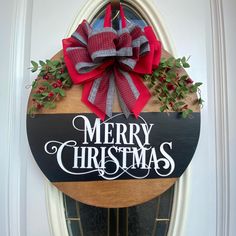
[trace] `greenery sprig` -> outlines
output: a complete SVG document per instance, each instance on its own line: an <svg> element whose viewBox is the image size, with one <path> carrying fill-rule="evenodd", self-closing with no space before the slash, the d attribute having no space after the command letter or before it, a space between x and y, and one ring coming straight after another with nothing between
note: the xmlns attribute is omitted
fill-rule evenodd
<svg viewBox="0 0 236 236"><path fill-rule="evenodd" d="M176 59L173 56L168 58L162 58L158 68L150 75L145 75L144 78L148 83L148 85L156 99L156 102L161 105L160 112L171 111L180 112L183 118L187 118L193 111L189 107L185 100L188 95L194 93L198 93L197 103L202 106L204 101L201 97L201 92L199 88L203 83L194 83L192 79L187 74L183 72L182 68L189 68L190 66L188 62L190 59L185 57ZM31 60L32 67L30 69L32 73L39 72L38 76L32 84L33 91L31 95L32 105L29 109L29 114L33 114L39 111L43 108L52 109L56 108L56 102L66 96L66 89L71 88L72 82L67 69L63 57L59 60L49 60L36 62Z"/></svg>
<svg viewBox="0 0 236 236"><path fill-rule="evenodd" d="M153 95L156 99L157 103L161 105L160 112L171 111L180 112L183 118L187 118L193 111L189 107L184 100L188 95L194 93L198 93L198 98L196 102L202 107L204 101L203 101L201 97L201 93L199 88L203 83L194 83L192 79L185 73L180 70L183 68L189 68L190 64L188 63L189 59L185 57L176 59L173 57L168 58L162 58L159 67L154 71L152 75L145 75L144 78L148 83L149 88L152 90Z"/></svg>
<svg viewBox="0 0 236 236"><path fill-rule="evenodd" d="M29 114L33 114L39 111L43 108L52 109L56 108L56 101L57 101L66 96L65 90L72 86L72 82L67 70L63 57L59 60L49 60L36 62L31 60L32 67L30 69L32 73L39 72L38 76L32 84L33 91L31 95L32 105L29 109Z"/></svg>

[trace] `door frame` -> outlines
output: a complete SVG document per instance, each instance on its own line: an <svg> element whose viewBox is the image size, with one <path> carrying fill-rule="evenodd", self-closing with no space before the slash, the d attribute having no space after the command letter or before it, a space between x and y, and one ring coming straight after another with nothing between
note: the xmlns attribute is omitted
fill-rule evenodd
<svg viewBox="0 0 236 236"><path fill-rule="evenodd" d="M28 147L26 135L25 118L27 103L26 96L21 96L27 92L25 85L30 83L31 79L27 69L30 59L31 25L33 4L33 0L9 0L7 4L7 11L3 14L4 18L4 22L7 21L11 31L6 33L7 40L11 39L8 47L1 45L1 50L8 59L5 63L6 78L0 92L1 96L0 103L0 107L4 109L4 113L0 118L0 123L3 125L1 143L2 149L2 164L0 168L0 173L2 190L0 206L2 210L0 214L3 235L16 236L23 236L27 235L27 180L26 172L27 168L27 157L31 155ZM207 91L208 100L203 115L207 114L210 125L210 129L215 131L215 135L211 141L213 164L215 168L213 168L214 183L216 196L213 200L215 204L216 214L214 221L216 236L233 236L236 231L236 224L230 224L233 220L235 204L232 200L235 195L235 188L232 188L233 179L232 168L236 165L232 155L236 153L235 147L229 146L230 141L235 139L235 124L232 122L234 113L230 112L233 107L233 95L230 90L235 83L230 78L233 63L226 63L230 61L228 48L232 48L236 49L234 44L228 39L229 33L227 28L225 22L232 22L232 15L226 14L225 9L235 9L236 5L233 1L227 0L209 0L211 19L207 28L210 30L208 41L210 58L208 58L209 76ZM187 218L186 209L182 208L182 213L174 220L180 220L178 227L170 235L180 235L185 226ZM191 175L191 166L189 172L190 177L187 177L185 187L179 191L188 198L188 187L192 184ZM146 1L136 0L136 6L144 4L150 5L150 1ZM104 1L97 0L92 2L99 4ZM6 10L1 7L1 11ZM179 207L179 202L175 207ZM190 200L186 199L186 203ZM179 182L184 181L184 178ZM180 214L179 210L176 211Z"/></svg>

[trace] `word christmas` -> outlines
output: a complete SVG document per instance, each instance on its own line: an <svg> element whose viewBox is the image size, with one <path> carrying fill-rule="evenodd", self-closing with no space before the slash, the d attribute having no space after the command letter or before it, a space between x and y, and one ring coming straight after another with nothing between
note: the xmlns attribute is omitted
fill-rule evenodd
<svg viewBox="0 0 236 236"><path fill-rule="evenodd" d="M154 124L148 124L140 115L139 119L140 123L122 123L112 122L113 119L123 114L118 114L103 122L98 118L91 124L90 120L85 115L79 115L74 118L72 122L73 128L77 131L79 136L78 140L70 140L63 142L52 140L45 144L44 149L47 154L56 155L58 164L63 171L71 175L88 175L97 172L98 176L106 180L112 180L120 178L123 175L127 175L132 178L139 179L143 179L148 177L150 172L154 170L157 176L163 177L167 177L171 175L175 168L175 162L168 152L168 151L172 150L172 142L164 142L157 146L152 146L156 140L150 140L150 136ZM71 166L68 166L68 159L70 159Z"/></svg>

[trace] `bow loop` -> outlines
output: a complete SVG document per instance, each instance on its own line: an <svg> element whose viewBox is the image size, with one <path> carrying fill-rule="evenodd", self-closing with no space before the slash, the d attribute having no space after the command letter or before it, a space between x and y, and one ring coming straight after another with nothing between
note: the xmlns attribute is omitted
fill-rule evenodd
<svg viewBox="0 0 236 236"><path fill-rule="evenodd" d="M99 31L92 31L88 39L88 44L87 49L93 62L97 63L116 56L116 49L115 40L117 39L117 35L115 31L111 28L104 28L103 30Z"/></svg>

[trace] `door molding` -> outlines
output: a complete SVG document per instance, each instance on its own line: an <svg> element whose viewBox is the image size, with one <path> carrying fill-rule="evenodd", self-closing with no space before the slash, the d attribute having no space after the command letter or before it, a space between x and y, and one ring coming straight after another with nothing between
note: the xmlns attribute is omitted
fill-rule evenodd
<svg viewBox="0 0 236 236"><path fill-rule="evenodd" d="M229 216L230 208L229 210L230 194L229 190L230 180L230 170L229 165L230 161L229 152L229 122L228 99L228 89L227 64L225 32L224 23L223 4L222 0L210 0L211 16L211 26L212 58L211 65L212 67L211 82L210 86L213 85L213 93L211 98L214 98L214 102L209 99L209 105L212 105L214 117L215 139L216 176L216 208L217 236L229 236Z"/></svg>
<svg viewBox="0 0 236 236"><path fill-rule="evenodd" d="M6 110L3 111L3 116L8 116L8 121L2 124L8 127L6 133L0 134L6 137L3 144L6 148L6 152L1 153L8 162L3 172L3 174L7 176L6 184L7 188L5 191L6 196L4 204L7 206L7 212L5 212L5 218L0 220L5 221L6 235L14 236L27 235L26 222L26 215L27 185L26 180L27 156L29 156L29 151L26 133L26 127L25 123L26 115L26 110L28 97L27 95L21 96L28 92L25 88L25 84L30 84L30 78L28 69L29 65L30 51L31 27L32 0L15 0L7 2L11 5L10 13L13 13L8 15L9 22L4 22L7 26L11 28L10 43L10 48L5 47L3 52L10 56L8 64L8 76L3 80L7 80L7 89L3 91L3 95L7 100Z"/></svg>
<svg viewBox="0 0 236 236"><path fill-rule="evenodd" d="M27 162L27 156L30 156L26 135L25 122L25 116L27 104L27 96L21 96L27 92L25 85L30 83L30 77L27 69L30 59L30 52L32 0L12 0L14 8L13 10L12 25L11 46L8 52L10 52L9 69L7 88L2 95L7 98L7 108L4 112L3 118L9 116L7 126L2 135L5 137L3 144L5 148L3 154L6 159L2 175L8 176L4 183L5 195L1 204L5 204L7 208L4 212L5 217L3 217L6 235L13 236L27 235L26 224L27 178L26 174ZM230 181L229 170L229 148L228 144L229 134L229 120L227 100L227 75L225 41L224 18L222 6L223 4L222 0L209 0L211 7L211 40L212 46L211 69L211 73L209 81L209 95L208 107L212 106L213 122L215 130L214 149L216 164L216 182L217 188L216 205L217 213L216 218L217 232L217 236L229 236L229 216L230 210L229 202L230 198L229 185ZM73 25L75 27L86 16L92 17L91 10L91 6L98 7L106 1L96 0L98 1L89 0L84 7L79 10L84 13L79 13ZM184 208L181 207L184 201L180 197L176 197L175 204L173 209L184 217ZM64 220L64 214L60 209L60 213L49 212L51 224L51 227L58 227L53 220L56 217L61 217L60 223ZM188 187L188 177L184 177L179 181L178 185L183 184L177 192L185 196L185 192ZM177 236L182 235L181 225L185 218L181 218L180 223L174 224L171 236ZM150 7L148 11L153 12L150 1L146 0L136 0L135 6L146 7L146 11ZM55 202L48 199L48 211L53 204L61 204L61 199L59 196ZM173 52L171 40L163 46ZM158 34L163 42L166 42L165 37L169 38L166 33L160 34ZM150 18L150 23L155 24L156 18ZM175 215L172 219L179 220L181 216ZM127 0L127 2L134 3L130 0ZM51 191L48 187L47 193ZM162 19L157 20L163 23ZM10 145L14 143L14 148ZM50 194L46 195L50 198ZM181 209L182 213L177 209Z"/></svg>

